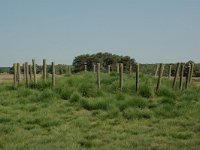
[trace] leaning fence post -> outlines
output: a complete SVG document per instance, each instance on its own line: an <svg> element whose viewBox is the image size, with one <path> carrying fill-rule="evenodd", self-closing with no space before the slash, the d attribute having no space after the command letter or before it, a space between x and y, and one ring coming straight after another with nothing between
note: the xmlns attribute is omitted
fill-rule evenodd
<svg viewBox="0 0 200 150"><path fill-rule="evenodd" d="M97 63L97 86L99 90L100 87L100 63Z"/></svg>
<svg viewBox="0 0 200 150"><path fill-rule="evenodd" d="M53 61L52 63L52 85L54 88L55 84L55 65Z"/></svg>
<svg viewBox="0 0 200 150"><path fill-rule="evenodd" d="M46 84L46 59L43 59L43 80Z"/></svg>
<svg viewBox="0 0 200 150"><path fill-rule="evenodd" d="M34 80L34 85L38 84L37 83L37 77L36 68L35 59L32 59L33 70Z"/></svg>
<svg viewBox="0 0 200 150"><path fill-rule="evenodd" d="M13 75L14 87L16 87L17 77L17 65L15 64L13 64Z"/></svg>
<svg viewBox="0 0 200 150"><path fill-rule="evenodd" d="M164 65L161 63L159 66L159 73L157 85L156 90L157 93L160 89L162 77L164 68Z"/></svg>
<svg viewBox="0 0 200 150"><path fill-rule="evenodd" d="M140 91L139 90L139 64L137 62L136 67L136 92Z"/></svg>
<svg viewBox="0 0 200 150"><path fill-rule="evenodd" d="M28 63L26 61L25 65L25 69L26 75L25 73L26 77L25 75L26 81L26 86L29 87L29 77L28 76L29 72Z"/></svg>
<svg viewBox="0 0 200 150"><path fill-rule="evenodd" d="M172 88L175 88L176 84L176 80L177 80L179 74L180 64L181 63L177 63L176 72L173 82Z"/></svg>
<svg viewBox="0 0 200 150"><path fill-rule="evenodd" d="M121 63L119 64L119 68L120 74L119 72L120 81L120 85L119 83L120 87L120 90L122 90L123 86L123 63Z"/></svg>
<svg viewBox="0 0 200 150"><path fill-rule="evenodd" d="M17 63L17 78L18 86L21 80L21 72L20 63Z"/></svg>
<svg viewBox="0 0 200 150"><path fill-rule="evenodd" d="M179 87L181 91L183 86L183 82L184 68L184 64L182 62L181 66L180 75L180 86Z"/></svg>
<svg viewBox="0 0 200 150"><path fill-rule="evenodd" d="M159 68L159 65L157 63L155 74L154 76L157 77Z"/></svg>

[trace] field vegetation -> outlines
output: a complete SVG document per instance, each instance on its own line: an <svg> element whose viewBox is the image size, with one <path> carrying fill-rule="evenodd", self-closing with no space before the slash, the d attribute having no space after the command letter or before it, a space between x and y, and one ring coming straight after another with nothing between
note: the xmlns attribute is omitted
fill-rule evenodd
<svg viewBox="0 0 200 150"><path fill-rule="evenodd" d="M200 149L200 87L196 84L192 84L187 90L171 89L172 81L167 78L163 79L160 91L155 93L157 79L147 75L140 74L140 89L138 93L135 92L135 76L126 74L124 77L124 85L122 91L119 88L119 79L118 74L114 73L109 74L101 73L101 88L97 90L96 81L96 74L90 72L82 73L66 75L57 79L55 88L51 87L51 79L46 83L39 81L37 85L32 84L27 89L23 83L15 88L9 83L0 84L0 149L50 149L109 149L191 149L196 150Z"/></svg>

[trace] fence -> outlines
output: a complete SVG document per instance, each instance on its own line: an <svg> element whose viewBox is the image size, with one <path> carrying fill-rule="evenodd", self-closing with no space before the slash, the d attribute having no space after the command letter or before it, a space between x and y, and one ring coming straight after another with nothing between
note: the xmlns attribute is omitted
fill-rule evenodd
<svg viewBox="0 0 200 150"><path fill-rule="evenodd" d="M184 73L185 75L185 88L187 89L190 84L191 84L192 80L192 76L194 68L194 64L189 64L185 65L184 63L180 64L181 63L177 63L176 66L175 74L172 85L172 89L176 87L178 78L180 78L180 80L179 89L182 90L183 88L183 83ZM32 71L33 73L33 84L37 86L37 70L35 61L33 58L32 63L32 65L27 63L23 64L24 74L24 80L26 84L26 87L29 87L30 81L31 79L32 81ZM155 78L158 78L156 86L156 92L159 92L161 85L165 66L161 63L162 64L157 65L155 69ZM13 73L13 83L15 87L20 84L21 80L21 68L19 63L16 63L12 65L14 70ZM131 76L133 72L132 68L135 68L135 91L138 92L139 90L140 70L140 66L139 64L135 64L135 66L130 66L129 69L129 73ZM124 71L123 67L124 67L122 63L118 63L116 66L116 71L119 75L119 89L122 90L123 88L123 79ZM101 86L101 79L100 75L101 69L101 65L102 64L98 63L97 64L93 64L93 72L96 73L97 77L97 86L99 90ZM56 82L55 63L54 62L51 63L52 87L56 86ZM43 63L42 78L44 82L45 84L47 80L47 64L46 59L43 59ZM172 65L170 65L168 69L168 78L172 78L171 73L172 75ZM110 74L111 70L111 66L109 65L108 64L107 73ZM84 64L84 72L87 72L87 66L88 65ZM68 72L71 73L71 66L68 66Z"/></svg>

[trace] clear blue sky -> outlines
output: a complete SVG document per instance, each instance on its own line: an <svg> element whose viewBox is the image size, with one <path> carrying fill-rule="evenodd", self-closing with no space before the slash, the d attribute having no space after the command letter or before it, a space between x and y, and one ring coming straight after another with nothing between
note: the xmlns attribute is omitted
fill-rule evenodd
<svg viewBox="0 0 200 150"><path fill-rule="evenodd" d="M142 63L174 62L192 60L196 62L200 62L200 0L0 0L0 66L9 66L16 62L22 63L26 61L31 62L32 57L36 59L37 63L41 64L44 57L49 61L54 61L57 63L71 64L74 57L80 54L102 52L110 52L121 55L128 55L136 59L137 62Z"/></svg>

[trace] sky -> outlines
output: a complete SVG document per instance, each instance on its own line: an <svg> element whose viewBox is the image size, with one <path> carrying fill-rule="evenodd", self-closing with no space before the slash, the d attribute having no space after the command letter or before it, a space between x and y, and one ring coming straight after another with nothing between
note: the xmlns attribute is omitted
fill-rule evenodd
<svg viewBox="0 0 200 150"><path fill-rule="evenodd" d="M49 63L53 61L57 64L72 64L74 57L83 54L93 54L99 52L109 52L115 54L126 56L127 55L133 58L139 63L167 63L184 62L191 60L200 63L200 0L0 0L0 66L10 66L14 63L19 62L19 63L30 62L34 58L38 64L42 64L42 59L46 58Z"/></svg>

